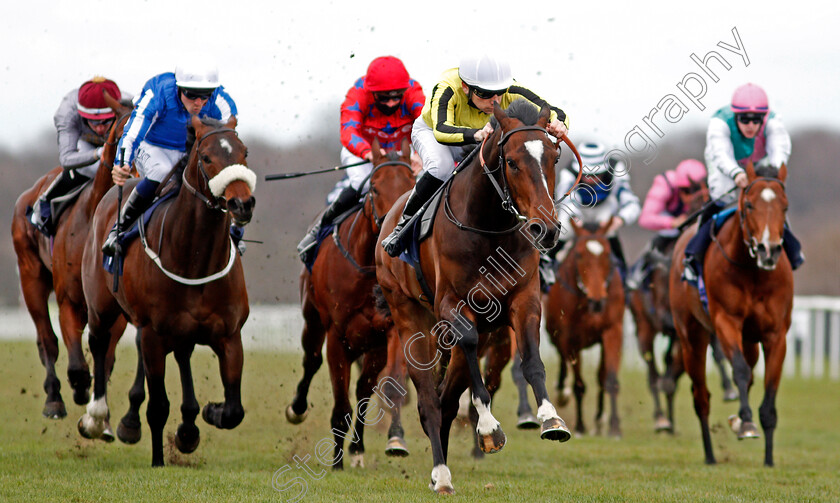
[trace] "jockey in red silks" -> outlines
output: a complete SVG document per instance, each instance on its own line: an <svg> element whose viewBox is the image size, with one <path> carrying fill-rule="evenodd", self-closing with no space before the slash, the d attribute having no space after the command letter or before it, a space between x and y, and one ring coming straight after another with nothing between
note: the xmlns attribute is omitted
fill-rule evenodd
<svg viewBox="0 0 840 503"><path fill-rule="evenodd" d="M425 99L421 85L410 77L402 61L394 56L385 56L374 59L369 65L366 74L358 79L348 91L342 104L340 117L342 150L340 156L342 166L372 159L371 146L373 140L377 138L382 154L399 149L404 138L410 138L414 121L421 113ZM308 262L316 243L317 236L322 228L332 223L334 219L355 205L369 189L368 179L373 167L371 162L347 168L347 176L338 183L327 199L330 204L314 227L303 238L297 248L302 260Z"/></svg>
<svg viewBox="0 0 840 503"><path fill-rule="evenodd" d="M710 195L714 204L710 204L701 216L698 232L686 247L684 279L692 282L698 279L703 256L711 240L710 227L713 221L711 216L738 199L736 188L744 189L748 183L745 167L750 161L754 164L757 172L774 171L787 162L791 151L790 137L779 116L770 110L767 95L761 87L749 82L736 89L730 105L720 109L713 115L708 127L705 154L706 164L709 171L708 180ZM783 239L783 246L794 270L805 261L799 243L786 224Z"/></svg>

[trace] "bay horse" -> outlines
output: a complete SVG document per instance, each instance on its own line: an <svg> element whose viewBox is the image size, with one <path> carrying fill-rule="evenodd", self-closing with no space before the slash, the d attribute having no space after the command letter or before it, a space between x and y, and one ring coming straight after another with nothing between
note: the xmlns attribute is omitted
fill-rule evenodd
<svg viewBox="0 0 840 503"><path fill-rule="evenodd" d="M200 433L194 422L199 410L192 382L190 358L196 344L209 345L218 358L225 399L224 404L210 403L203 408L202 417L207 423L223 429L232 429L240 423L244 415L240 394L243 359L241 329L250 312L241 260L228 234L232 223L242 227L251 221L255 200L252 193L257 177L246 165L247 149L231 127L235 118L226 125L207 119L192 118L196 138L176 196L162 203L145 226L139 229L145 233L125 247L123 273L116 292L112 291L112 275L103 269L101 246L114 223L117 210L116 189L107 193L97 208L85 247L82 268L83 287L88 303L91 354L94 359L94 393L79 423L79 431L85 437L96 438L101 434L103 421L108 415L107 382L104 370L104 358L113 323L123 315L141 331L140 344L148 389L147 419L152 436L152 466L163 466L163 428L170 412L164 381L166 355L172 351L179 366L183 396L181 410L183 421L178 427L175 444L181 452L188 453L197 449ZM129 191L134 185L129 182L125 187Z"/></svg>
<svg viewBox="0 0 840 503"><path fill-rule="evenodd" d="M648 368L648 385L654 404L654 428L656 432L674 432L673 401L676 390L676 382L684 371L679 340L676 334L670 308L669 279L674 245L680 234L676 233L672 236L662 234L655 236L640 261L646 262L648 271L642 280L642 284L628 290L626 297L627 305L635 324L639 351ZM686 215L696 214L710 198L705 183L691 181L691 186L678 193ZM737 400L737 393L734 389L723 362L725 358L716 339L712 339L713 358L720 373L725 401ZM654 342L658 333L668 338L668 346L664 354L665 372L659 373L654 352ZM661 408L660 393L664 393L666 401L666 412Z"/></svg>
<svg viewBox="0 0 840 503"><path fill-rule="evenodd" d="M670 276L671 307L677 333L680 339L685 368L691 378L695 410L700 422L706 464L715 464L709 428L709 392L706 385L706 353L710 338L714 333L733 368L733 377L739 393L740 407L738 415L730 418L730 425L740 439L759 437L748 401L748 394L753 378L752 371L759 357L759 343L763 350L765 363L764 398L759 409L760 420L765 436L765 466L773 466L773 435L777 424L776 397L786 351L786 335L790 326L793 298L793 276L789 259L782 251L782 241L788 204L784 184L787 174L786 164L771 176L759 173L750 162L745 168L749 184L738 194L737 214L723 223L704 259L703 277L708 299L708 312L704 307L697 290L681 280L683 255L687 242L696 232L696 224L682 235L675 246L674 261Z"/></svg>
<svg viewBox="0 0 840 503"><path fill-rule="evenodd" d="M43 385L46 396L45 405L42 413L46 418L57 419L65 417L67 413L60 391L61 384L55 373L55 365L59 351L58 341L50 320L48 300L51 291L55 292L61 335L68 353L68 380L73 391L73 401L81 406L88 402L91 376L83 351L82 334L87 322L87 308L81 284L81 264L84 245L91 219L98 203L112 185L111 171L116 155L116 146L132 108L123 104L106 92L105 99L116 115L103 150L103 156L94 179L83 188L73 203L59 216L54 237L50 239L36 229L26 216L27 208L32 207L40 196L62 172L62 167L54 168L37 180L33 186L21 194L15 204L11 230L24 301L36 328L39 356L46 370L46 378ZM115 345L127 325L123 319L113 325L112 344L107 353L107 374L113 366ZM105 439L114 440L110 427L106 427Z"/></svg>
<svg viewBox="0 0 840 503"><path fill-rule="evenodd" d="M603 415L605 390L610 396L609 436L621 437L617 400L619 388L618 375L622 350L624 303L624 289L619 270L611 255L606 231L610 224L609 220L598 226L579 226L573 219L569 222L575 232L575 238L568 254L557 270L557 278L545 298L544 305L546 328L550 340L560 354L558 389L562 391L558 400L562 406L567 400L564 388L569 364L574 372L573 392L575 397L577 417L575 433L586 434L582 411L582 405L585 388L581 371L582 364L581 351L596 344L601 344L601 355L598 371L599 390L595 420L599 432Z"/></svg>
<svg viewBox="0 0 840 503"><path fill-rule="evenodd" d="M365 411L375 388L393 403L391 410L392 421L386 455L408 455L399 416L400 392L394 393L394 383L386 379L379 384L376 380L386 365L390 344L393 357L387 376L397 375L396 384L402 386L397 336L390 319L377 309L374 288L376 284L374 257L382 219L397 199L414 186L414 177L410 165L411 147L406 137L399 151L382 156L378 140L374 139L372 146L372 170L369 176L370 188L364 199L364 206L339 223L337 233L322 242L311 271L304 266L301 273L300 290L304 323L301 339L304 372L293 400L286 410L286 419L293 424L302 423L308 412L308 392L311 381L323 361L322 348L326 339L327 355L334 400L331 423L335 444L333 469L343 469L343 448L353 413L349 398L350 373L353 362L361 359L362 369L356 385L357 412L350 445L351 466L363 467Z"/></svg>
<svg viewBox="0 0 840 503"><path fill-rule="evenodd" d="M433 464L430 488L439 493L454 493L450 471L446 464L451 424L457 413L460 394L469 386L479 417L476 431L486 454L499 451L505 443L505 435L490 409L490 398L479 370L478 355L488 341L488 334L502 327L512 327L523 359L523 371L536 396L542 428L541 438L566 441L571 435L550 401L545 385L545 369L538 352L541 309L538 272L539 253L537 247L549 249L559 236L556 211L549 187L554 187L554 166L560 152L545 130L550 115L547 107L539 112L524 99L512 103L507 113L494 104L494 131L478 148L479 155L461 165L445 187L431 236L419 244L419 264L431 297L423 289L413 268L398 258L390 258L381 246L376 248L377 278L396 325L406 358L410 377L416 389L420 420L431 445ZM404 195L385 217L381 232L384 236L393 229L405 203ZM482 265L486 261L494 270Z"/></svg>

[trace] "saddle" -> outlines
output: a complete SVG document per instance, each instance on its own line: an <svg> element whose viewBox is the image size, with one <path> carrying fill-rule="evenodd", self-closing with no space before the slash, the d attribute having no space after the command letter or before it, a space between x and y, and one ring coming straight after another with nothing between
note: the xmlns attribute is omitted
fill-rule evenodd
<svg viewBox="0 0 840 503"><path fill-rule="evenodd" d="M322 242L335 231L337 231L341 223L342 223L349 217L363 208L364 203L360 202L335 218L332 223L324 226L320 229L316 237L316 241L312 253L309 254L310 260L303 263L310 273L312 272L312 268L319 252Z"/></svg>

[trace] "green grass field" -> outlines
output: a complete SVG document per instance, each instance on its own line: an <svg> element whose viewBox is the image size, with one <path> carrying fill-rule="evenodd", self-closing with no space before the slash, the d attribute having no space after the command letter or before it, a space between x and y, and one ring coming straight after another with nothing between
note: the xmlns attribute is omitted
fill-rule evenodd
<svg viewBox="0 0 840 503"><path fill-rule="evenodd" d="M246 417L238 429L221 432L199 420L202 442L195 454L184 455L167 445L167 468L152 469L150 441L143 408L143 439L135 446L81 439L75 426L84 408L73 404L66 378L66 358L63 347L58 366L69 416L60 422L42 418L44 374L33 342L0 342L0 501L95 502L287 501L298 491L279 492L272 488L272 476L287 464L293 468L277 477L278 487L298 476L306 480L306 492L299 501L435 501L438 497L426 488L432 468L427 439L422 433L413 399L403 414L411 456L399 460L383 455L387 418L366 432L366 468L321 473L318 480L295 468L293 456L314 455L319 440L330 437L328 420L332 403L326 367L316 377L310 399L314 406L307 421L297 427L287 423L283 414L301 372L298 355L258 352L246 354L243 395ZM470 456L472 439L469 427L455 427L450 449L449 465L457 493L451 501L665 501L840 501L840 395L837 382L783 379L778 405L779 425L776 436L776 468L763 468L763 440L739 442L725 425L727 416L736 411L737 405L721 402L716 379L711 376L713 440L719 465L704 466L698 424L693 412L687 379L681 380L674 437L652 432L651 403L642 372L626 371L621 377L620 411L624 436L621 440L589 436L562 444L540 440L537 432L515 430L515 398L508 372L494 403L494 413L509 437L503 451L476 462ZM110 403L114 428L127 407L127 394L136 358L132 347L121 346L110 386ZM193 356L196 390L200 404L223 399L216 360L205 347ZM167 377L171 411L165 434L172 435L180 420L180 386L174 361L170 358ZM591 369L586 375L589 389L585 413L591 429L596 387ZM753 392L751 404L757 408L762 390L760 382ZM572 427L573 411L567 407L560 414ZM549 380L554 383L557 363L548 363ZM310 459L309 465L319 471L322 466Z"/></svg>

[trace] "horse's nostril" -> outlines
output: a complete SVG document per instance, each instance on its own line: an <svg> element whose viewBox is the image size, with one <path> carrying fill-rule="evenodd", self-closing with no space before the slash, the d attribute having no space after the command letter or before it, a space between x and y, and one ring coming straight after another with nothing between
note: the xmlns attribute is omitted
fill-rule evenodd
<svg viewBox="0 0 840 503"><path fill-rule="evenodd" d="M542 225L535 223L534 223L530 225L529 230L533 236L537 237L542 235L544 231L544 227Z"/></svg>

